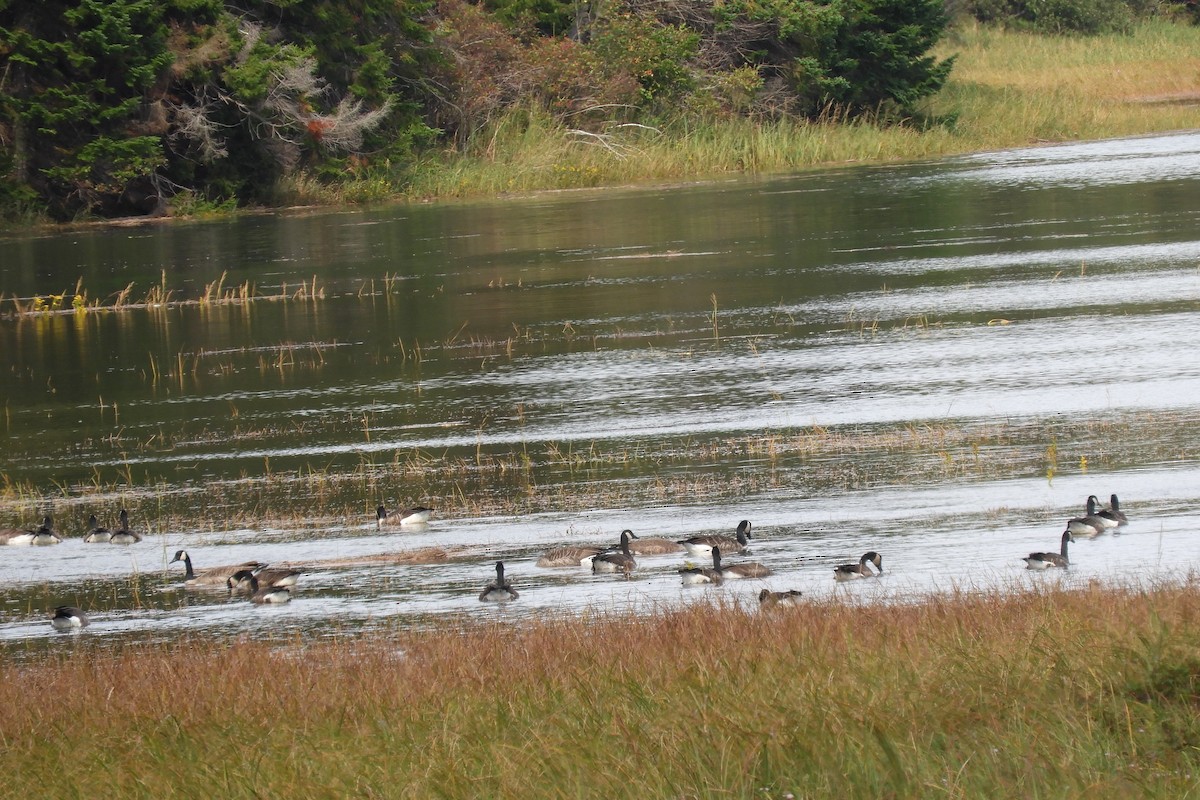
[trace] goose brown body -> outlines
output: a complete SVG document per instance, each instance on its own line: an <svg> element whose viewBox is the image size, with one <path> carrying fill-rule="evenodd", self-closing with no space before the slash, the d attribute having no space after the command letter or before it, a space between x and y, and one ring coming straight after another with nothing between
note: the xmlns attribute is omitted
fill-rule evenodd
<svg viewBox="0 0 1200 800"><path fill-rule="evenodd" d="M719 547L713 547L712 554L714 568L724 580L767 577L772 574L771 570L758 562L746 562L730 565L722 565L722 554Z"/></svg>
<svg viewBox="0 0 1200 800"><path fill-rule="evenodd" d="M1068 544L1074 541L1074 536L1069 528L1062 533L1060 553L1040 552L1030 553L1028 557L1023 557L1027 569L1040 570L1051 568L1060 568L1065 569L1069 568L1068 549Z"/></svg>
<svg viewBox="0 0 1200 800"><path fill-rule="evenodd" d="M224 587L233 575L242 570L253 570L267 566L265 562L249 561L240 564L211 567L199 570L193 568L193 563L187 551L182 549L177 551L169 563L181 562L185 565L184 585L191 587Z"/></svg>
<svg viewBox="0 0 1200 800"><path fill-rule="evenodd" d="M836 581L843 582L863 578L878 577L883 571L881 555L873 551L869 551L861 556L859 562L855 564L844 564L833 568ZM874 565L875 571L870 568L868 564Z"/></svg>
<svg viewBox="0 0 1200 800"><path fill-rule="evenodd" d="M630 537L628 531L623 531L621 535L620 548L619 552L605 552L598 554L592 558L592 568L594 573L611 573L622 572L628 574L636 567L636 562L630 551Z"/></svg>
<svg viewBox="0 0 1200 800"><path fill-rule="evenodd" d="M708 556L715 547L719 547L725 554L740 552L746 549L752 536L752 524L747 520L743 520L738 525L735 536L715 534L695 536L676 542L694 556Z"/></svg>
<svg viewBox="0 0 1200 800"><path fill-rule="evenodd" d="M394 511L390 511L383 505L378 505L377 510L377 527L398 525L403 526L413 526L427 524L434 510L434 509L422 506L409 507Z"/></svg>

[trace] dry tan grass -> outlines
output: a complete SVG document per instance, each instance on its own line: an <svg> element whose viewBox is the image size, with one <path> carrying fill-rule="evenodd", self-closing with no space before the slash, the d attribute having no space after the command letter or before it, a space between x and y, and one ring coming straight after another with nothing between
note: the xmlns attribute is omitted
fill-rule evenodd
<svg viewBox="0 0 1200 800"><path fill-rule="evenodd" d="M637 618L609 616L458 626L320 643L238 640L217 645L208 639L113 649L77 641L49 658L0 662L0 763L12 796L58 796L100 792L157 797L193 785L223 796L553 797L798 796L878 797L1119 796L1138 786L1138 796L1177 797L1196 786L1200 726L1193 707L1200 679L1200 592L1164 586L1150 591L1092 588L1083 591L947 597L911 605L848 607L830 599L768 614L740 607L698 607Z"/></svg>

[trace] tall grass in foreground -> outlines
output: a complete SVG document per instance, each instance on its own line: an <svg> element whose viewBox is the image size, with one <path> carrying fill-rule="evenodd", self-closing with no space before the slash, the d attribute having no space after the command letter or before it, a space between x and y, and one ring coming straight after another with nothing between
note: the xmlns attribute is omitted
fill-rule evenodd
<svg viewBox="0 0 1200 800"><path fill-rule="evenodd" d="M775 173L851 163L910 160L1051 141L1102 138L1196 127L1196 105L1155 101L1195 90L1194 77L1200 69L1200 27L1149 21L1130 33L1087 37L1061 37L968 25L954 28L937 50L938 57L957 56L949 83L925 108L930 121L923 125L877 127L865 122L833 120L817 123L795 120L768 122L731 119L660 131L638 126L613 127L602 136L573 132L540 115L514 112L478 137L468 153L432 160L417 167L404 193L414 198L469 197L653 181L676 181L739 173Z"/></svg>
<svg viewBox="0 0 1200 800"><path fill-rule="evenodd" d="M61 639L58 656L36 663L0 664L0 792L6 796L433 797L749 798L754 797L1182 797L1200 787L1200 592L1164 586L1150 591L1093 588L1072 593L1051 588L1012 595L958 596L902 606L857 606L833 600L775 612L706 605L639 618L546 619L518 627L504 622L421 633L398 630L383 639L315 643L194 640L111 651L81 635Z"/></svg>

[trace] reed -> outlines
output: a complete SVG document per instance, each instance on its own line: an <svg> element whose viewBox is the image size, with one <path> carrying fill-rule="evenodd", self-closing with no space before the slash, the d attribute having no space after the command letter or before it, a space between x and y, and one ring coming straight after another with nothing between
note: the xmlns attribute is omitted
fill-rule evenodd
<svg viewBox="0 0 1200 800"><path fill-rule="evenodd" d="M197 482L164 475L134 476L126 461L129 453L163 450L182 451L211 440L274 441L345 434L348 424L355 435L376 440L389 418L372 411L369 418L295 420L283 427L236 422L233 431L162 427L150 437L131 438L119 428L102 442L119 466L95 471L72 485L45 487L15 476L0 474L0 522L22 524L52 505L56 518L84 520L91 509L122 499L138 517L167 530L186 517L188 529L232 530L270 526L306 536L313 525L372 522L375 504L402 486L406 495L394 501L435 506L441 519L488 514L564 513L600 507L634 508L679 502L683 496L698 502L721 502L775 489L811 495L880 485L903 486L949 481L1041 477L1049 481L1085 462L1089 470L1110 468L1137 453L1148 461L1178 459L1178 441L1160 436L1163 429L1187 430L1196 423L1189 413L1161 411L1074 422L1059 419L838 427L815 426L750 435L700 437L655 441L597 441L570 445L552 441L486 446L481 441L439 452L396 449L380 460L361 456L314 465L281 457L271 462L272 474ZM301 351L293 368L319 368L319 354ZM237 406L230 404L230 418L239 420Z"/></svg>
<svg viewBox="0 0 1200 800"><path fill-rule="evenodd" d="M38 295L28 298L0 296L0 315L22 318L36 316L69 314L82 315L92 312L122 312L155 310L193 306L207 309L216 306L248 306L257 301L296 302L317 302L326 298L325 288L319 285L315 275L308 281L301 281L299 288L293 291L284 282L276 295L261 295L257 287L249 281L235 287L225 287L227 273L223 272L218 279L205 285L200 294L193 298L180 298L178 291L168 286L165 270L158 284L150 286L141 300L133 300L134 282L113 294L107 302L88 299L88 293L80 277L73 291L55 295Z"/></svg>
<svg viewBox="0 0 1200 800"><path fill-rule="evenodd" d="M234 798L267 796L508 797L848 797L1185 796L1200 784L1200 722L1193 711L1200 680L1200 592L1162 585L1149 590L1115 588L949 596L898 606L852 606L829 600L768 612L728 604L664 610L645 616L540 617L517 624L446 623L424 631L398 629L363 640L348 632L331 642L198 639L111 649L77 637L48 658L27 660L11 655L0 662L0 757L8 796L75 796L100 792L134 797L197 793Z"/></svg>
<svg viewBox="0 0 1200 800"><path fill-rule="evenodd" d="M1200 31L1193 27L1152 20L1139 25L1130 35L1110 35L1096 38L1041 36L980 26L957 27L940 48L940 55L958 54L952 79L934 105L939 113L958 112L955 133L984 149L1067 139L1092 139L1194 127L1195 84L1190 78L1200 64L1196 46ZM1191 104L1171 101L1191 99Z"/></svg>
<svg viewBox="0 0 1200 800"><path fill-rule="evenodd" d="M617 126L587 137L542 115L521 108L480 134L465 153L428 159L415 167L403 195L413 199L487 196L646 182L691 180L733 173L765 174L867 162L906 161L1037 143L1108 137L1194 128L1195 74L1200 67L1200 28L1152 19L1137 26L1132 33L1085 37L1062 37L966 24L953 28L936 50L938 57L957 57L948 84L908 124L881 126L868 121L830 116L817 121L732 119L684 120L660 129L638 126Z"/></svg>

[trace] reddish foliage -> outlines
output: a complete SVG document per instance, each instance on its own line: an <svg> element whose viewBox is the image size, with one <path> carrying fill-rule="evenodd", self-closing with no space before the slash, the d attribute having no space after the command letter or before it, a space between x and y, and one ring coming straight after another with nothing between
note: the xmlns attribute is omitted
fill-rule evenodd
<svg viewBox="0 0 1200 800"><path fill-rule="evenodd" d="M327 131L332 127L333 123L327 119L314 117L308 121L306 127L307 131L314 141L320 142Z"/></svg>

